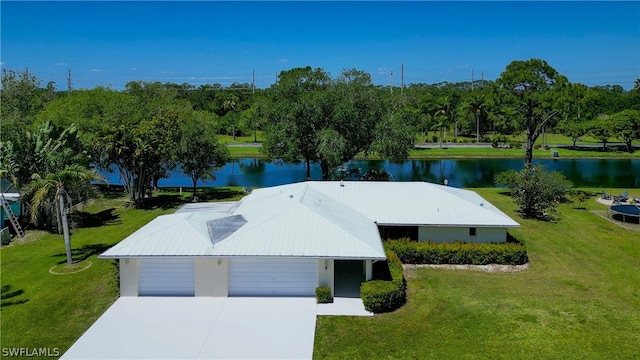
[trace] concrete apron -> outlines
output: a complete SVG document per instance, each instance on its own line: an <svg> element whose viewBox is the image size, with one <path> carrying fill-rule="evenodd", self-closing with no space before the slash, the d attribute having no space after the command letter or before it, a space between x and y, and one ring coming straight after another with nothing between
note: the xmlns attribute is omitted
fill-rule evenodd
<svg viewBox="0 0 640 360"><path fill-rule="evenodd" d="M316 304L314 298L207 297L120 297L62 357L62 359L277 359L312 359L316 320L316 315L341 315L372 316L364 308L360 299L335 299L334 304Z"/></svg>

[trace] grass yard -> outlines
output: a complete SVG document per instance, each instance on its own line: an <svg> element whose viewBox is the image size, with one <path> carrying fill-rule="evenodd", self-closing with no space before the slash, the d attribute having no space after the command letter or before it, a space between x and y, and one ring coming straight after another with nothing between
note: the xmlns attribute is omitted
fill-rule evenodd
<svg viewBox="0 0 640 360"><path fill-rule="evenodd" d="M3 348L41 348L58 349L60 356L90 327L119 296L116 261L97 259L97 255L123 239L159 215L172 212L191 196L188 192L181 195L174 193L164 193L154 198L150 207L144 210L125 208L126 200L122 198L106 198L95 200L76 215L74 220L80 224L79 228L73 230L71 239L74 261L79 270L91 263L85 270L70 274L58 275L51 274L50 270L55 266L54 272L64 272L66 260L63 240L61 235L29 230L27 238L17 240L9 246L3 247L0 251L2 297L0 315L1 343ZM203 199L232 200L240 198L241 190L234 188L209 188L200 195Z"/></svg>
<svg viewBox="0 0 640 360"><path fill-rule="evenodd" d="M241 158L245 157L258 158L267 158L261 151L261 147L249 146L228 146L229 151L232 158Z"/></svg>
<svg viewBox="0 0 640 360"><path fill-rule="evenodd" d="M530 269L517 273L489 273L470 271L434 269L419 269L407 275L408 285L408 303L393 313L378 315L372 318L344 317L319 317L316 330L314 358L359 359L639 359L640 352L640 232L624 229L590 212L604 207L591 199L583 204L588 209L575 209L573 204L561 205L559 222L551 223L523 220L513 212L514 208L510 198L500 194L500 189L477 189L479 193L522 224L513 234L525 242L530 259ZM614 194L621 191L608 189Z"/></svg>
<svg viewBox="0 0 640 360"><path fill-rule="evenodd" d="M524 149L505 149L483 148L447 148L447 144L444 144L444 148L422 149L414 149L409 152L410 158L415 159L444 158L524 158L525 153ZM548 150L542 149L534 149L533 154L534 158L553 158L552 151L557 151L560 159L565 158L640 158L640 152L631 153L619 151L610 151L606 152L564 149L557 149L553 148Z"/></svg>
<svg viewBox="0 0 640 360"><path fill-rule="evenodd" d="M570 137L560 134L546 133L544 136L544 140L542 135L539 136L535 143L538 144L557 144L572 145L573 143ZM602 144L600 140L590 135L585 135L576 142L576 145L587 145ZM418 133L415 137L421 142L432 142L435 135L438 139L440 134L439 131L430 131L425 137L425 133ZM507 141L518 141L522 142L526 141L526 134L524 133L517 135L507 135L506 137ZM473 143L476 139L475 135L465 137L463 136L458 136L458 143ZM447 141L454 141L454 136L452 132L448 130L446 138ZM610 137L607 141L617 143L621 141L614 137ZM640 145L640 140L635 140L632 144ZM488 135L488 139L492 139L492 135Z"/></svg>
<svg viewBox="0 0 640 360"><path fill-rule="evenodd" d="M253 132L248 133L242 136L236 136L235 142L232 135L227 135L217 134L217 138L220 143L231 144L254 143L254 136ZM261 143L264 139L263 135L263 131L257 131L257 141Z"/></svg>
<svg viewBox="0 0 640 360"><path fill-rule="evenodd" d="M422 149L413 149L409 151L409 155L410 159L430 159L453 158L524 158L524 149L505 149L483 148L447 148L447 144L444 144L444 148ZM610 151L606 152L564 149L534 149L534 158L553 158L552 151L557 151L560 158L640 158L640 151L631 154L627 152L617 151ZM261 148L253 146L229 146L230 154L233 158L241 158L245 157L258 158L266 158L267 156L261 152ZM364 159L374 160L380 158L373 154L366 157L362 154L355 157L356 160L366 160Z"/></svg>

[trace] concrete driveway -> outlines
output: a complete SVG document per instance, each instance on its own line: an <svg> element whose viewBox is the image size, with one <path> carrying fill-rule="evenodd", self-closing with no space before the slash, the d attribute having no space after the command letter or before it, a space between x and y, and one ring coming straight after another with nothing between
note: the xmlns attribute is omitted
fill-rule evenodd
<svg viewBox="0 0 640 360"><path fill-rule="evenodd" d="M122 297L117 300L71 348L63 355L62 359L312 359L317 309L315 298L257 298L141 297Z"/></svg>

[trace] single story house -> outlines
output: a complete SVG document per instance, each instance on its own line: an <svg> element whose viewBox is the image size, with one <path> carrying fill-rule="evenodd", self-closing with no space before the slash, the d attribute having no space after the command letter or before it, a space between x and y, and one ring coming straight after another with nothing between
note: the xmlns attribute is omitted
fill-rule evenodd
<svg viewBox="0 0 640 360"><path fill-rule="evenodd" d="M119 259L121 296L314 296L316 286L328 285L335 296L358 296L360 283L372 278L372 263L386 259L382 243L383 238L409 237L413 240L491 242L505 241L508 228L520 225L475 192L424 182L352 182L310 181L254 190L238 202L188 204L173 214L160 216L99 256L106 259Z"/></svg>

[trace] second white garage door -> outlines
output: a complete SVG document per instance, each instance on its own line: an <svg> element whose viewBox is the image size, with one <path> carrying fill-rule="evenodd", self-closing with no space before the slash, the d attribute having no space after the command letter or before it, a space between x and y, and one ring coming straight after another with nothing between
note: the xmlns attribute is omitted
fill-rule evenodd
<svg viewBox="0 0 640 360"><path fill-rule="evenodd" d="M316 259L231 259L229 269L229 296L315 296L315 289L318 285L318 264Z"/></svg>

